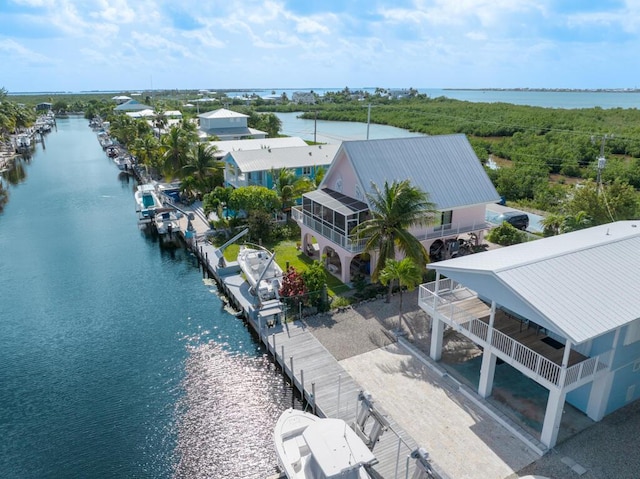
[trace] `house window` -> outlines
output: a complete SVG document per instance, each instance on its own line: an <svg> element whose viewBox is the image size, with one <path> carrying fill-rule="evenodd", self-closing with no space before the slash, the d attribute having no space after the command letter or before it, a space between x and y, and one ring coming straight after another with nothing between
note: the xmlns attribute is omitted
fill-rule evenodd
<svg viewBox="0 0 640 479"><path fill-rule="evenodd" d="M636 319L636 320L629 324L628 324L624 341L624 346L631 344L640 340L640 319Z"/></svg>
<svg viewBox="0 0 640 479"><path fill-rule="evenodd" d="M440 224L445 228L451 227L450 226L452 222L452 211L450 210L448 211L443 211L441 214L441 220Z"/></svg>
<svg viewBox="0 0 640 479"><path fill-rule="evenodd" d="M345 230L345 219L344 215L337 213L335 213L335 229L341 233L344 234Z"/></svg>
<svg viewBox="0 0 640 479"><path fill-rule="evenodd" d="M302 168L302 175L310 176L312 173L312 167L310 166L306 166Z"/></svg>

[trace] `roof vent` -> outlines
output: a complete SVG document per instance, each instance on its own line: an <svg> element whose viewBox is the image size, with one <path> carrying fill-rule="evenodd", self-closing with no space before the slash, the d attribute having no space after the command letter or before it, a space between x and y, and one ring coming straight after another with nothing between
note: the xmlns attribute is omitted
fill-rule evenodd
<svg viewBox="0 0 640 479"><path fill-rule="evenodd" d="M309 152L309 156L312 156L312 152L310 150Z"/></svg>
<svg viewBox="0 0 640 479"><path fill-rule="evenodd" d="M268 148L268 152L271 152L271 148Z"/></svg>

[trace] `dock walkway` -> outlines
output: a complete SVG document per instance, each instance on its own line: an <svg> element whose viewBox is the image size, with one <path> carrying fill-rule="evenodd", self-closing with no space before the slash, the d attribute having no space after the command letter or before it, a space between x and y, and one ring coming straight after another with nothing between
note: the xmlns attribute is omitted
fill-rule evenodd
<svg viewBox="0 0 640 479"><path fill-rule="evenodd" d="M414 471L414 460L408 457L420 445L387 414L373 400L375 412L368 410L361 414L362 403L359 399L363 389L346 371L332 355L301 321L287 322L268 328L262 311L258 310L247 284L242 277L237 262L228 262L220 267L217 249L206 241L198 240L197 233L192 248L202 265L217 282L234 307L245 319L287 378L304 399L308 408L321 417L341 418L351 425L355 425L357 414L365 435L374 435L376 423L373 419L378 412L387 423L387 429L374 445L373 452L379 462L373 468L374 477L388 479L403 478Z"/></svg>

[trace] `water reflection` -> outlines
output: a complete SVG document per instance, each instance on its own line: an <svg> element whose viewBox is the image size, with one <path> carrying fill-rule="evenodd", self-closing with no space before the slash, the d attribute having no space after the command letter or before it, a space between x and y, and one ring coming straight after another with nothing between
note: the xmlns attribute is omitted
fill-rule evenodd
<svg viewBox="0 0 640 479"><path fill-rule="evenodd" d="M26 165L30 163L31 156L15 156L8 164L8 169L2 172L2 177L11 185L17 185L21 183L25 180L27 176L26 171Z"/></svg>
<svg viewBox="0 0 640 479"><path fill-rule="evenodd" d="M231 351L225 346L224 339L217 331L212 331L210 337L216 338L203 343L201 338L188 338L189 355L185 367L186 373L181 385L184 393L176 408L178 432L174 478L221 478L234 477L262 479L277 472L277 460L273 443L272 432L280 412L295 402L291 388L284 382L266 356L253 356ZM246 345L254 349L256 344ZM265 370L272 372L265 375Z"/></svg>
<svg viewBox="0 0 640 479"><path fill-rule="evenodd" d="M2 213L6 204L8 203L9 197L9 192L8 188L6 188L3 181L0 181L0 213Z"/></svg>

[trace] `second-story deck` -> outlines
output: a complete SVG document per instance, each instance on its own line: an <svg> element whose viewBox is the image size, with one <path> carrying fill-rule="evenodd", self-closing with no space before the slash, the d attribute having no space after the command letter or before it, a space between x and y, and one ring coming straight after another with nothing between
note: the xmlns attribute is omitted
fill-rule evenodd
<svg viewBox="0 0 640 479"><path fill-rule="evenodd" d="M562 362L565 344L557 341L549 336L546 330L531 322L520 320L501 309L497 309L494 318L493 329L489 325L490 307L478 297L476 293L447 278L439 281L421 285L419 293L419 306L431 316L442 321L483 348L488 348L501 359L548 388L561 388L568 392L592 380L596 374L608 368L611 354L608 352L598 356L587 357L575 351L570 352L567 368L562 368Z"/></svg>
<svg viewBox="0 0 640 479"><path fill-rule="evenodd" d="M356 235L346 235L334 229L330 226L314 218L310 215L304 212L301 206L294 206L292 209L292 218L300 224L308 227L316 233L328 239L335 244L347 251L356 254L363 252L367 240L357 238ZM453 237L464 234L489 229L491 225L485 221L465 223L455 223L431 227L420 233L414 235L420 241L432 240Z"/></svg>

